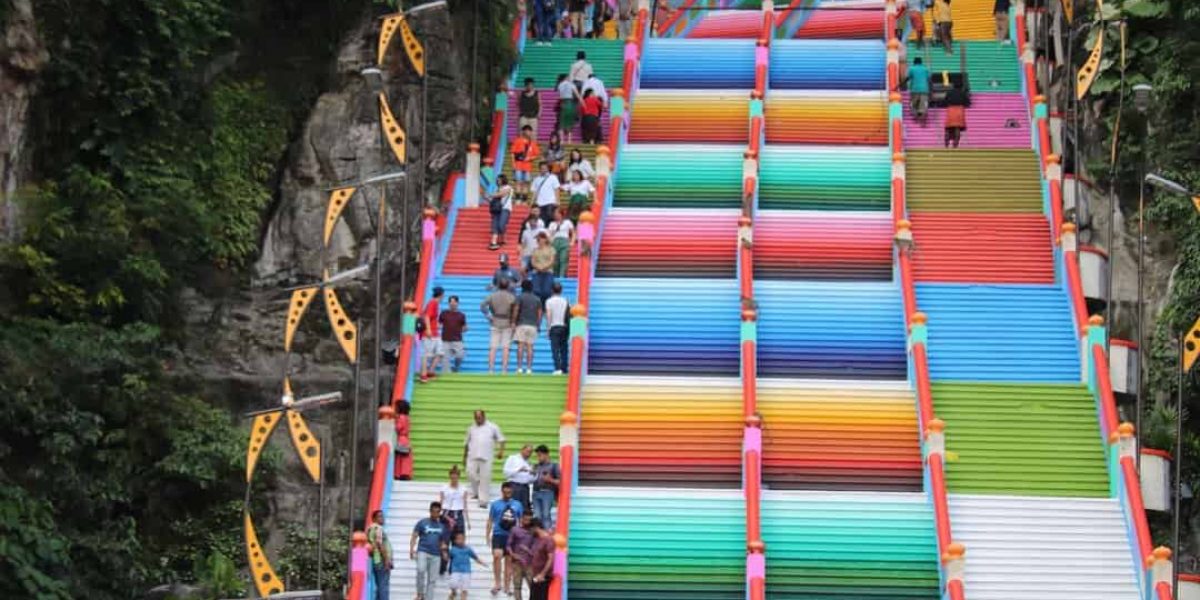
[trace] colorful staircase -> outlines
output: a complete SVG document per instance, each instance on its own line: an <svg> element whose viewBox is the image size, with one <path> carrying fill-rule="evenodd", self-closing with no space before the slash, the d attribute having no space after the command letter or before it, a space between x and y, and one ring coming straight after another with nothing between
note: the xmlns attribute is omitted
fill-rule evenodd
<svg viewBox="0 0 1200 600"><path fill-rule="evenodd" d="M650 39L646 45L638 94L633 105L628 143L621 146L612 205L605 207L595 280L590 289L587 375L580 394L578 486L573 499L567 586L572 599L618 600L635 599L739 600L745 597L746 503L741 492L743 420L739 369L740 299L736 272L737 209L741 202L748 91L753 84L753 42Z"/></svg>
<svg viewBox="0 0 1200 600"><path fill-rule="evenodd" d="M1149 542L1131 463L1118 455L1129 436L1116 430L1115 408L1105 393L1104 364L1080 359L1081 334L1104 341L1099 324L1081 324L1063 274L1071 231L1060 240L1044 206L1043 156L1030 148L1030 118L1015 47L991 42L991 0L956 1L956 35L965 42L973 99L962 149L939 149L937 107L923 129L886 98L887 58L882 40L857 34L862 13L882 20L868 0L829 0L776 7L775 35L823 39L778 39L757 51L745 9L663 22L664 37L645 40L628 136L619 140L612 194L602 201L593 280L585 262L586 356L575 356L573 377L463 375L440 377L412 392L413 482L397 485L388 502L392 539L402 539L449 466L461 458L462 437L473 409L485 408L514 447L523 442L559 447L578 484L569 501L569 537L558 553L560 598L718 600L769 599L1128 600L1149 598L1151 572L1144 569ZM460 207L452 220L450 250L431 280L464 298L463 310L472 316L492 267L477 256L480 216ZM574 55L573 45L527 49L520 72L549 78ZM935 70L959 70L959 56L908 48L908 59L927 54ZM892 247L908 219L916 244L905 254ZM394 574L392 592L408 598L410 573ZM468 371L480 371L480 353L468 353ZM747 100L757 72L761 103ZM761 107L762 132L745 127ZM585 43L594 65L605 50ZM1171 598L1160 583L1155 600Z"/></svg>
<svg viewBox="0 0 1200 600"><path fill-rule="evenodd" d="M1045 181L1058 165L1030 142L1030 113L1044 122L1045 108L1024 85L1016 46L991 41L993 23L990 0L954 1L955 39L970 39L949 57L936 47L926 52L910 43L907 60L926 55L936 78L942 70L959 72L964 45L972 100L960 149L940 149L943 109L934 107L924 128L904 114L905 172L904 189L915 246L911 253L916 308L928 315L926 347L932 406L945 425L944 455L949 514L955 541L966 546L964 586L970 600L1130 600L1150 597L1142 568L1150 549L1139 495L1127 501L1124 483L1133 471L1109 470L1108 431L1117 439L1115 409L1097 382L1093 392L1081 351L1097 341L1074 311L1066 262L1074 261L1074 234L1060 240L1050 216L1062 217L1053 195L1056 184ZM1017 15L1014 36L1024 26L1023 15ZM1152 597L1170 598L1169 586ZM1097 325L1101 346L1105 334Z"/></svg>

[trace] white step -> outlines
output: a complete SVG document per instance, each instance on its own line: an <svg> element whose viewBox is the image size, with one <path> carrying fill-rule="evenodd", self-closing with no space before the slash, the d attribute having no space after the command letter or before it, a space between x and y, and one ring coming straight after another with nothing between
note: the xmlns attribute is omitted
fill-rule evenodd
<svg viewBox="0 0 1200 600"><path fill-rule="evenodd" d="M389 504L386 510L386 530L394 550L394 567L390 581L391 600L412 600L416 594L416 575L415 562L408 559L409 542L414 525L421 519L428 517L429 503L437 500L444 483L404 481L396 481L393 485ZM490 592L492 584L490 537L485 542L484 531L488 513L473 501L468 504L471 528L467 535L467 544L472 547L489 568L485 569L473 563L469 598L491 598ZM442 600L448 596L449 590L447 582L443 580L437 583L435 600ZM499 483L494 483L491 498L495 499L500 497ZM460 485L467 486L465 479Z"/></svg>
<svg viewBox="0 0 1200 600"><path fill-rule="evenodd" d="M956 495L948 497L954 539L966 546L965 590L970 600L1139 600L1133 554L1118 501L1113 499Z"/></svg>

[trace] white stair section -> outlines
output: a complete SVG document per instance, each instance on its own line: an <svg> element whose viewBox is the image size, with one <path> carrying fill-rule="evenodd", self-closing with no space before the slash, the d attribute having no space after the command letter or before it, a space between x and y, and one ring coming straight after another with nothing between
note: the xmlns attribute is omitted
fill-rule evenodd
<svg viewBox="0 0 1200 600"><path fill-rule="evenodd" d="M1134 566L1134 559L1119 503L1116 499L950 495L949 506L954 538L966 546L965 590L969 600L1136 600L1140 598Z"/></svg>
<svg viewBox="0 0 1200 600"><path fill-rule="evenodd" d="M429 517L429 503L438 500L439 492L446 483L404 481L394 481L387 510L385 527L394 552L394 566L390 580L390 599L395 600L410 600L416 596L416 563L408 558L409 542L413 528L420 519ZM467 533L467 545L471 546L486 564L491 565L490 535L485 543L484 532L488 513L473 500L468 503L470 529ZM473 563L471 584L469 598L491 598L492 571ZM449 596L448 582L444 578L437 583L435 598L427 600L441 600ZM491 499L500 498L499 484L494 484ZM465 478L459 485L467 487Z"/></svg>

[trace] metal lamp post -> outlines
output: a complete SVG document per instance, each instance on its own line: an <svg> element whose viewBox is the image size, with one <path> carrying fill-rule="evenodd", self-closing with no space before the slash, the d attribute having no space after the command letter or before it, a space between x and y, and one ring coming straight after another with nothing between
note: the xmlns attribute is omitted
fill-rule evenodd
<svg viewBox="0 0 1200 600"><path fill-rule="evenodd" d="M1139 177L1138 224L1137 302L1137 313L1136 320L1139 351L1137 355L1138 387L1135 404L1135 432L1138 450L1136 462L1139 474L1141 464L1140 443L1145 384L1144 362L1145 346L1144 317L1144 254L1145 240L1144 211L1146 200L1146 183ZM1144 145L1142 159L1141 171L1143 178L1148 171L1149 139L1150 133L1148 111L1151 105L1153 86L1143 83L1133 86L1135 108L1144 117L1145 125Z"/></svg>
<svg viewBox="0 0 1200 600"><path fill-rule="evenodd" d="M1183 454L1183 388L1185 375L1192 369L1200 351L1200 344L1196 340L1200 339L1200 320L1188 331L1178 339L1178 356L1179 362L1177 376L1175 448L1174 454L1173 517L1172 531L1173 537L1172 547L1177 551L1172 555L1173 565L1173 598L1178 597L1178 567L1181 529L1180 520L1180 508L1182 492L1181 469ZM1184 185L1156 174L1150 173L1145 175L1142 181L1143 187L1148 186L1155 187L1169 193L1183 195L1190 198L1200 212L1200 194L1194 193Z"/></svg>

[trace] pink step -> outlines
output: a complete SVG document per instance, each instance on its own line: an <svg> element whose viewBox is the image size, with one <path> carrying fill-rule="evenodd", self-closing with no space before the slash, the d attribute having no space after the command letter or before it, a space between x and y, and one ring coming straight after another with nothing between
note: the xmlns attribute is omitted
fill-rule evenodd
<svg viewBox="0 0 1200 600"><path fill-rule="evenodd" d="M542 110L537 133L537 141L543 145L548 142L550 134L556 129L557 109L557 93L553 90L539 89L542 105ZM508 139L512 139L519 135L518 124L518 103L520 92L514 91L509 95L507 113ZM603 134L607 134L610 125L609 120L609 111L606 107L601 113L601 130ZM582 134L581 127L577 124L574 130L572 141L576 143L581 142Z"/></svg>
<svg viewBox="0 0 1200 600"><path fill-rule="evenodd" d="M960 147L969 148L1031 148L1029 119L1023 98L1019 93L998 93L976 92L972 94L972 106L967 109L967 129L963 132ZM930 108L925 128L918 125L912 115L909 102L909 93L904 93L905 148L943 148L945 108Z"/></svg>

